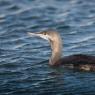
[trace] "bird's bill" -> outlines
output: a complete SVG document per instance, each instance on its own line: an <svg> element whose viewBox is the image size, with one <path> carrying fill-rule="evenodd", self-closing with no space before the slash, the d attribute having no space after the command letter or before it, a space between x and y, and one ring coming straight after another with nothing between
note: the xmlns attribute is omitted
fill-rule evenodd
<svg viewBox="0 0 95 95"><path fill-rule="evenodd" d="M34 36L40 37L46 40L48 40L48 39L47 35L41 34L40 32L38 33L34 33L28 32L28 35L32 37L36 37Z"/></svg>

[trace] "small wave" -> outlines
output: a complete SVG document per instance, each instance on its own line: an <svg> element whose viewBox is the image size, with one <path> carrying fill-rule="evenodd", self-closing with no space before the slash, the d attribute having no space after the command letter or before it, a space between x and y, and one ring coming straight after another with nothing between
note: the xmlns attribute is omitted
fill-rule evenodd
<svg viewBox="0 0 95 95"><path fill-rule="evenodd" d="M91 36L84 37L80 38L77 38L77 39L70 42L70 43L74 44L72 43L80 43L87 42L89 40L93 39L95 37L91 35Z"/></svg>
<svg viewBox="0 0 95 95"><path fill-rule="evenodd" d="M16 45L15 46L11 48L13 49L17 49L22 47L26 45L26 43L22 44Z"/></svg>
<svg viewBox="0 0 95 95"><path fill-rule="evenodd" d="M1 0L0 3L0 7L3 7L11 5L11 2L8 0L9 1Z"/></svg>
<svg viewBox="0 0 95 95"><path fill-rule="evenodd" d="M6 8L8 9L6 10L11 11L16 11L20 10L20 7L16 5L12 5Z"/></svg>
<svg viewBox="0 0 95 95"><path fill-rule="evenodd" d="M80 23L79 27L80 26L90 26L94 24L94 21L88 21Z"/></svg>

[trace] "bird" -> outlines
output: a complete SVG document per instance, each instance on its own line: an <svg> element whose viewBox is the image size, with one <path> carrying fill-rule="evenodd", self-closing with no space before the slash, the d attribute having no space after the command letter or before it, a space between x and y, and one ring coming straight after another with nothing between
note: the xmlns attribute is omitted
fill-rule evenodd
<svg viewBox="0 0 95 95"><path fill-rule="evenodd" d="M95 71L95 56L83 54L74 54L67 56L63 56L62 58L62 45L63 47L62 43L62 39L61 36L58 31L47 29L49 30L45 30L40 32L33 32L35 33L31 32L28 32L28 35L31 37L39 37L44 39L47 40L51 47L51 53L52 51L51 56L49 59L49 65L52 66L60 66L64 65L64 67L65 67L76 70L91 71Z"/></svg>

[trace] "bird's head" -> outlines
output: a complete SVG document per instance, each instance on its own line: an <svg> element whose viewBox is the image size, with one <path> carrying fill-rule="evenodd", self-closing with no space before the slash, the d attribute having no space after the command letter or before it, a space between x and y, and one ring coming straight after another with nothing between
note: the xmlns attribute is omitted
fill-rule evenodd
<svg viewBox="0 0 95 95"><path fill-rule="evenodd" d="M53 30L45 30L47 31L38 32L34 33L28 32L28 35L33 37L34 36L40 37L46 40L48 40L51 46L52 51L52 55L49 61L49 64L53 65L55 63L61 58L62 48L61 38L58 32L57 32Z"/></svg>
<svg viewBox="0 0 95 95"><path fill-rule="evenodd" d="M53 42L60 38L60 34L59 36L58 32L51 30L45 30L47 31L38 32L34 33L28 32L28 35L31 36L35 36L40 37L44 39L50 41L48 42Z"/></svg>

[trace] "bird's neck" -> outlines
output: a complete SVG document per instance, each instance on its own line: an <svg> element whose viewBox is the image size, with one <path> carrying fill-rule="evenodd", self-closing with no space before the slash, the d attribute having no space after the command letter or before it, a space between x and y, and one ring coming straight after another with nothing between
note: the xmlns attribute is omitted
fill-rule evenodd
<svg viewBox="0 0 95 95"><path fill-rule="evenodd" d="M51 44L52 54L50 59L49 62L50 65L54 65L59 64L56 62L59 62L57 61L61 59L62 51L62 44L60 36L58 37L57 37L55 41L50 42Z"/></svg>

